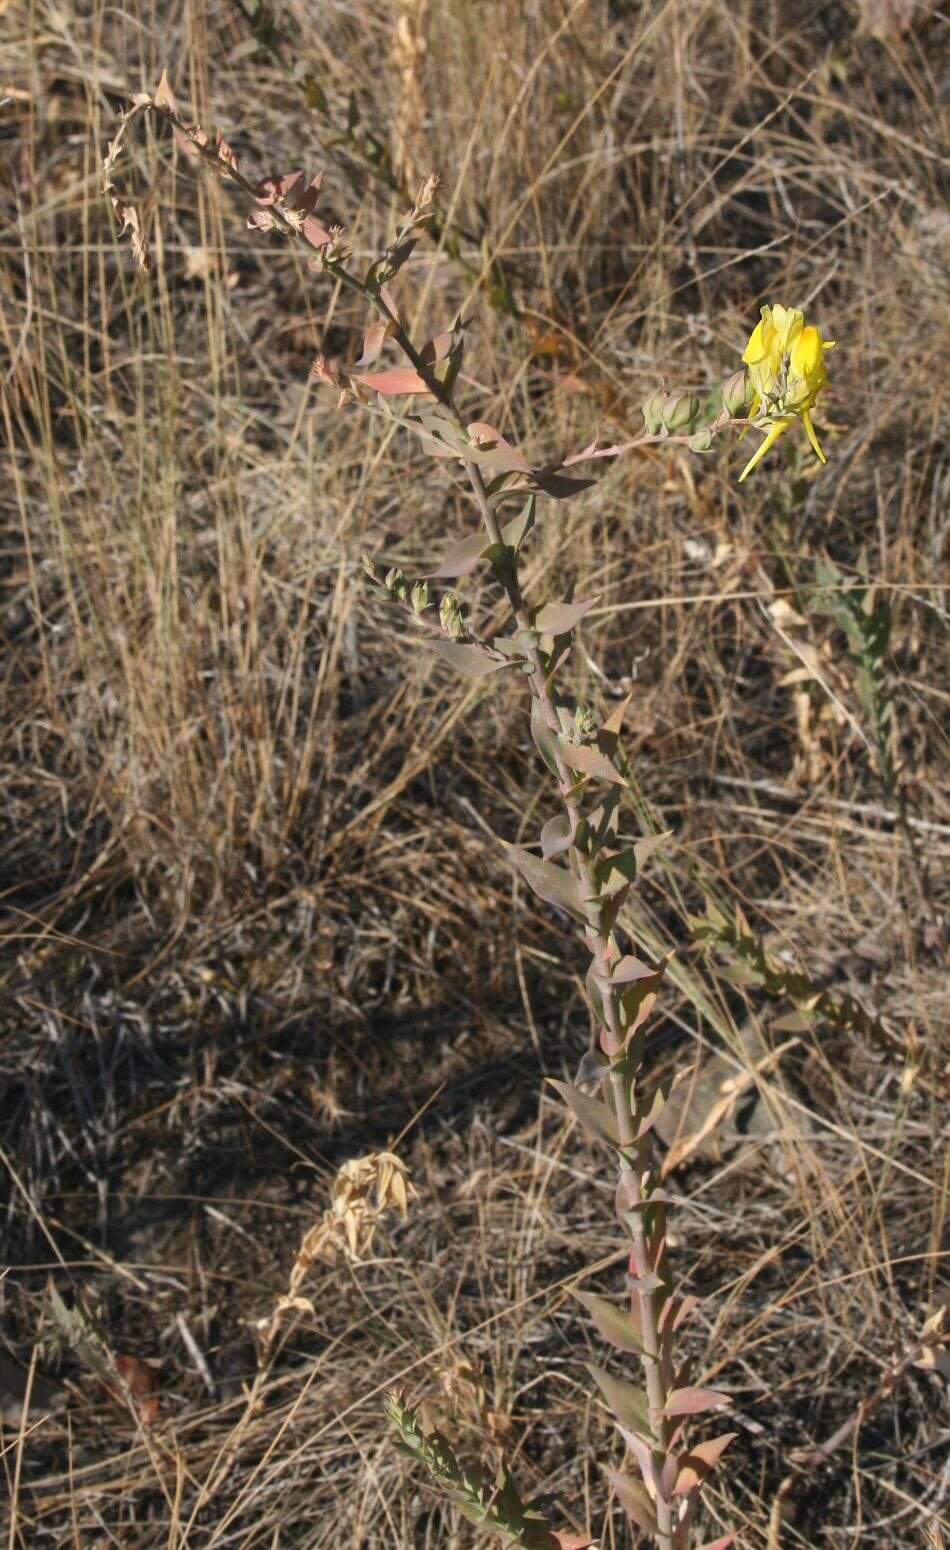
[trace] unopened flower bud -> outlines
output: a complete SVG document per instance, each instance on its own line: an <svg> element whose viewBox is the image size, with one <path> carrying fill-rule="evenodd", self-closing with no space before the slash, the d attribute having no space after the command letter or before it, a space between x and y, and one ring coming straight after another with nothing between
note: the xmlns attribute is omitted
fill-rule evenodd
<svg viewBox="0 0 950 1550"><path fill-rule="evenodd" d="M428 583L423 580L415 582L411 592L411 604L414 614L420 615L430 606L430 593Z"/></svg>
<svg viewBox="0 0 950 1550"><path fill-rule="evenodd" d="M734 373L722 386L722 401L725 409L732 418L739 418L744 416L752 397L751 386L747 372L743 369Z"/></svg>
<svg viewBox="0 0 950 1550"><path fill-rule="evenodd" d="M360 555L360 564L367 576L374 580L376 579L375 563L371 554L366 550L361 550Z"/></svg>
<svg viewBox="0 0 950 1550"><path fill-rule="evenodd" d="M576 743L582 743L591 741L596 737L598 730L597 718L590 709L582 705L578 705L575 711L574 724L574 735Z"/></svg>
<svg viewBox="0 0 950 1550"><path fill-rule="evenodd" d="M700 412L700 402L696 395L687 391L679 390L666 396L661 407L661 421L668 431L675 432L689 427Z"/></svg>
<svg viewBox="0 0 950 1550"><path fill-rule="evenodd" d="M389 591L401 601L405 601L408 595L408 589L406 579L402 570L398 567L392 567L386 575L384 584Z"/></svg>
<svg viewBox="0 0 950 1550"><path fill-rule="evenodd" d="M662 424L662 408L666 395L662 388L656 388L644 401L642 405L642 411L647 431L651 435L659 434Z"/></svg>
<svg viewBox="0 0 950 1550"><path fill-rule="evenodd" d="M698 453L705 453L712 449L714 439L712 430L708 427L704 427L689 437L688 444L691 450Z"/></svg>
<svg viewBox="0 0 950 1550"><path fill-rule="evenodd" d="M440 604L439 613L442 630L453 639L458 639L466 632L460 606L456 594L449 592L443 596Z"/></svg>

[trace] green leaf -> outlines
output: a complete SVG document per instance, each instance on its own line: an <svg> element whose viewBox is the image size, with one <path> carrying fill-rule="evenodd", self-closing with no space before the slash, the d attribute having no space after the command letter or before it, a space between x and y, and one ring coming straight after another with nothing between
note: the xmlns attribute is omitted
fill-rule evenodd
<svg viewBox="0 0 950 1550"><path fill-rule="evenodd" d="M607 1342L623 1352L640 1355L644 1352L644 1347L633 1326L628 1311L618 1307L596 1294L572 1289L572 1294L587 1310L598 1332Z"/></svg>
<svg viewBox="0 0 950 1550"><path fill-rule="evenodd" d="M523 847L502 841L508 859L532 889L541 899L566 911L579 921L585 919L577 880L567 868L539 858Z"/></svg>
<svg viewBox="0 0 950 1550"><path fill-rule="evenodd" d="M450 665L468 677L477 678L487 676L506 666L506 662L491 658L483 648L454 641L433 638L425 640L425 645Z"/></svg>
<svg viewBox="0 0 950 1550"><path fill-rule="evenodd" d="M649 1406L644 1390L624 1379L616 1378L594 1364L586 1363L587 1368L597 1384L608 1406L620 1424L628 1430L652 1442Z"/></svg>
<svg viewBox="0 0 950 1550"><path fill-rule="evenodd" d="M610 1481L618 1499L633 1522L647 1534L655 1534L657 1523L653 1501L644 1485L609 1466L602 1466L605 1474Z"/></svg>
<svg viewBox="0 0 950 1550"><path fill-rule="evenodd" d="M542 705L536 696L531 697L530 727L533 740L550 772L557 777L558 771L556 752L558 745L558 740L548 726Z"/></svg>
<svg viewBox="0 0 950 1550"><path fill-rule="evenodd" d="M616 1147L620 1143L615 1116L605 1103L587 1095L571 1084L560 1080L548 1078L550 1085L554 1087L590 1137Z"/></svg>

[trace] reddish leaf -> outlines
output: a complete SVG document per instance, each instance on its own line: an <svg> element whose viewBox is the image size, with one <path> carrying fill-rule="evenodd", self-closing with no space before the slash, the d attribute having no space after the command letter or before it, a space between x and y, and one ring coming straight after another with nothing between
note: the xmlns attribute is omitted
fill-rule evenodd
<svg viewBox="0 0 950 1550"><path fill-rule="evenodd" d="M267 206L273 205L279 201L286 201L288 194L299 184L303 177L302 170L284 175L274 175L263 179L255 187L255 196L259 204Z"/></svg>
<svg viewBox="0 0 950 1550"><path fill-rule="evenodd" d="M691 1448L685 1458L680 1460L680 1468L672 1491L673 1495L684 1494L702 1482L715 1467L722 1454L738 1434L729 1433L698 1444Z"/></svg>
<svg viewBox="0 0 950 1550"><path fill-rule="evenodd" d="M530 466L524 454L505 439L496 429L486 422L474 421L467 424L467 433L476 446L471 459L497 472L530 472Z"/></svg>
<svg viewBox="0 0 950 1550"><path fill-rule="evenodd" d="M355 375L355 379L364 386L377 392L382 396L393 396L420 393L429 394L429 389L413 367L400 367L377 373Z"/></svg>
<svg viewBox="0 0 950 1550"><path fill-rule="evenodd" d="M630 955L624 955L607 974L598 974L598 977L615 984L628 984L645 979L652 979L662 977L662 970L648 964Z"/></svg>
<svg viewBox="0 0 950 1550"><path fill-rule="evenodd" d="M726 1550L734 1544L734 1535L729 1534L720 1538L713 1542L708 1542L703 1546L698 1550Z"/></svg>
<svg viewBox="0 0 950 1550"><path fill-rule="evenodd" d="M156 1419L159 1409L158 1382L155 1372L148 1364L133 1356L119 1354L115 1359L115 1368L126 1389L140 1420L146 1425L150 1424Z"/></svg>
<svg viewBox="0 0 950 1550"><path fill-rule="evenodd" d="M596 1538L566 1530L556 1530L552 1532L552 1537L560 1550L587 1550L598 1542Z"/></svg>
<svg viewBox="0 0 950 1550"><path fill-rule="evenodd" d="M604 1470L618 1498L628 1515L636 1525L649 1535L656 1531L656 1517L653 1502L645 1486L609 1466L604 1466Z"/></svg>
<svg viewBox="0 0 950 1550"><path fill-rule="evenodd" d="M363 367L371 365L377 360L387 337L391 334L394 325L388 320L378 318L371 322L364 335L361 355L355 363L355 367Z"/></svg>
<svg viewBox="0 0 950 1550"><path fill-rule="evenodd" d="M663 1413L668 1416L689 1415L697 1414L732 1403L729 1396L716 1390L688 1386L673 1391L669 1396Z"/></svg>
<svg viewBox="0 0 950 1550"><path fill-rule="evenodd" d="M303 237L312 246L318 248L328 244L333 240L331 234L310 215L304 221L301 229Z"/></svg>
<svg viewBox="0 0 950 1550"><path fill-rule="evenodd" d="M167 108L173 113L178 115L178 106L176 98L167 76L167 70L163 69L159 84L154 95L156 105Z"/></svg>

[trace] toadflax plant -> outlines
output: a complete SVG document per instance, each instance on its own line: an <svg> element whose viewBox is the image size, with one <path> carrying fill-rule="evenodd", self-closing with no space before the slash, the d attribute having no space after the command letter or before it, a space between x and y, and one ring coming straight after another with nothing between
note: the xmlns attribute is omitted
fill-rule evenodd
<svg viewBox="0 0 950 1550"><path fill-rule="evenodd" d="M153 96L138 96L123 118L105 161L105 190L144 270L148 266L148 246L137 212L114 185L115 168L131 123L148 112L169 123L183 152L230 182L248 201L248 225L294 242L307 253L312 271L329 276L366 307L362 353L352 364L317 357L313 379L334 389L340 404L384 416L418 440L426 453L465 473L478 523L423 576L411 579L395 568L380 576L369 557L364 562L371 583L386 602L418 623L420 645L469 678L511 672L523 677L532 736L558 795L559 810L542 828L536 846L503 845L510 863L540 898L572 918L590 956L586 990L599 1033L599 1050L584 1057L573 1082L552 1083L583 1129L611 1153L617 1169L616 1210L629 1247L627 1296L622 1306L582 1289L574 1293L604 1341L628 1359L629 1377L592 1365L589 1371L628 1448L628 1469L605 1473L633 1524L662 1550L692 1550L702 1487L735 1434L692 1438L693 1418L728 1404L725 1394L691 1384L687 1365L677 1357L677 1337L697 1300L680 1292L666 1251L667 1198L651 1153L651 1131L672 1089L650 1087L644 1061L645 1025L661 986L665 965L645 963L627 949L619 913L656 839L632 839L622 832L623 758L619 748L626 702L603 722L572 700L565 676L574 631L594 601L558 598L542 602L524 595L519 566L543 501L578 497L593 481L577 469L654 444L679 444L701 454L723 430L759 430L765 437L741 477L745 478L781 433L798 420L820 456L810 413L825 381L822 338L797 309L765 306L743 356L744 365L723 385L721 409L711 418L695 393L657 388L643 404L645 433L625 444L591 445L555 461L537 462L461 404L458 386L465 344L461 319L421 344L411 338L393 283L406 264L431 211L436 179L428 178L384 253L358 271L342 228L320 223L320 176L307 182L301 172L250 180L223 139L184 119L165 76ZM594 1540L561 1528L522 1497L504 1465L495 1479L463 1465L445 1436L425 1429L416 1410L394 1395L388 1410L402 1447L475 1524L529 1550L580 1550ZM509 623L490 637L464 611L453 586L481 566L488 567L508 605ZM734 1541L728 1533L703 1549L723 1550Z"/></svg>

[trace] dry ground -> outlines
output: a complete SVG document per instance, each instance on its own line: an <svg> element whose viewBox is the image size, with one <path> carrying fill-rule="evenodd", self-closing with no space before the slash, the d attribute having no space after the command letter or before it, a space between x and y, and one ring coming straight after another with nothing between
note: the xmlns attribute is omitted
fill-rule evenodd
<svg viewBox="0 0 950 1550"><path fill-rule="evenodd" d="M642 822L675 831L627 920L642 948L677 953L654 1037L658 1065L722 1052L713 1085L796 1037L701 1150L675 1171L677 1266L705 1302L691 1338L699 1369L734 1395L737 1462L710 1500L710 1525L737 1527L742 1550L760 1550L796 1451L824 1440L873 1392L933 1307L941 1285L946 990L939 951L950 821L946 796L946 465L940 465L949 227L941 187L946 19L931 6L735 0L283 0L274 11L289 78L227 0L0 0L2 837L3 1329L11 1394L31 1355L67 1401L28 1435L4 1433L4 1521L13 1547L355 1547L475 1544L473 1532L424 1496L387 1441L380 1401L393 1383L441 1408L470 1456L507 1446L525 1488L551 1491L576 1524L600 1523L607 1496L597 1464L617 1451L581 1364L590 1342L564 1287L590 1261L603 1288L621 1287L606 1168L543 1092L538 1076L571 1071L588 1038L577 949L564 927L515 887L485 832L530 837L549 813L515 680L458 689L366 597L357 556L365 545L412 570L472 524L465 498L411 448L360 416L340 417L306 382L315 349L353 353L362 317L273 239L249 234L232 192L194 177L161 134L142 134L124 175L140 196L156 256L153 277L139 279L98 195L96 171L119 104L169 68L180 95L262 172L328 164L328 200L362 252L379 246L399 209L354 154L333 150L299 83L313 75L340 121L355 87L366 127L415 175L436 165L464 238L463 265L423 243L404 289L438 327L463 303L471 321L466 401L544 456L634 424L658 376L704 388L728 373L763 300L804 304L840 343L820 424L830 458L822 471L787 443L739 490L736 450L624 460L581 499L546 511L528 566L536 592L578 577L602 595L574 663L578 692L604 711L634 682L629 739ZM913 1367L826 1466L791 1483L773 1547L921 1547L943 1509L946 1420L940 1377ZM267 1315L344 1159L397 1144L421 1199L377 1239L371 1264L315 1267L303 1311L253 1395L255 1321ZM818 552L853 574L862 553L892 620L886 675L901 792L883 790L847 637L806 604ZM691 946L687 918L712 897L737 901L774 963L870 1014L850 1029L824 1004L792 1034L774 1026L794 1009L781 985L736 984L734 956ZM78 1350L52 1351L54 1288L69 1308L82 1300L111 1354L154 1363L161 1408L151 1427L104 1392ZM470 276L501 253L522 315L498 310ZM604 1544L630 1542L614 1514Z"/></svg>

